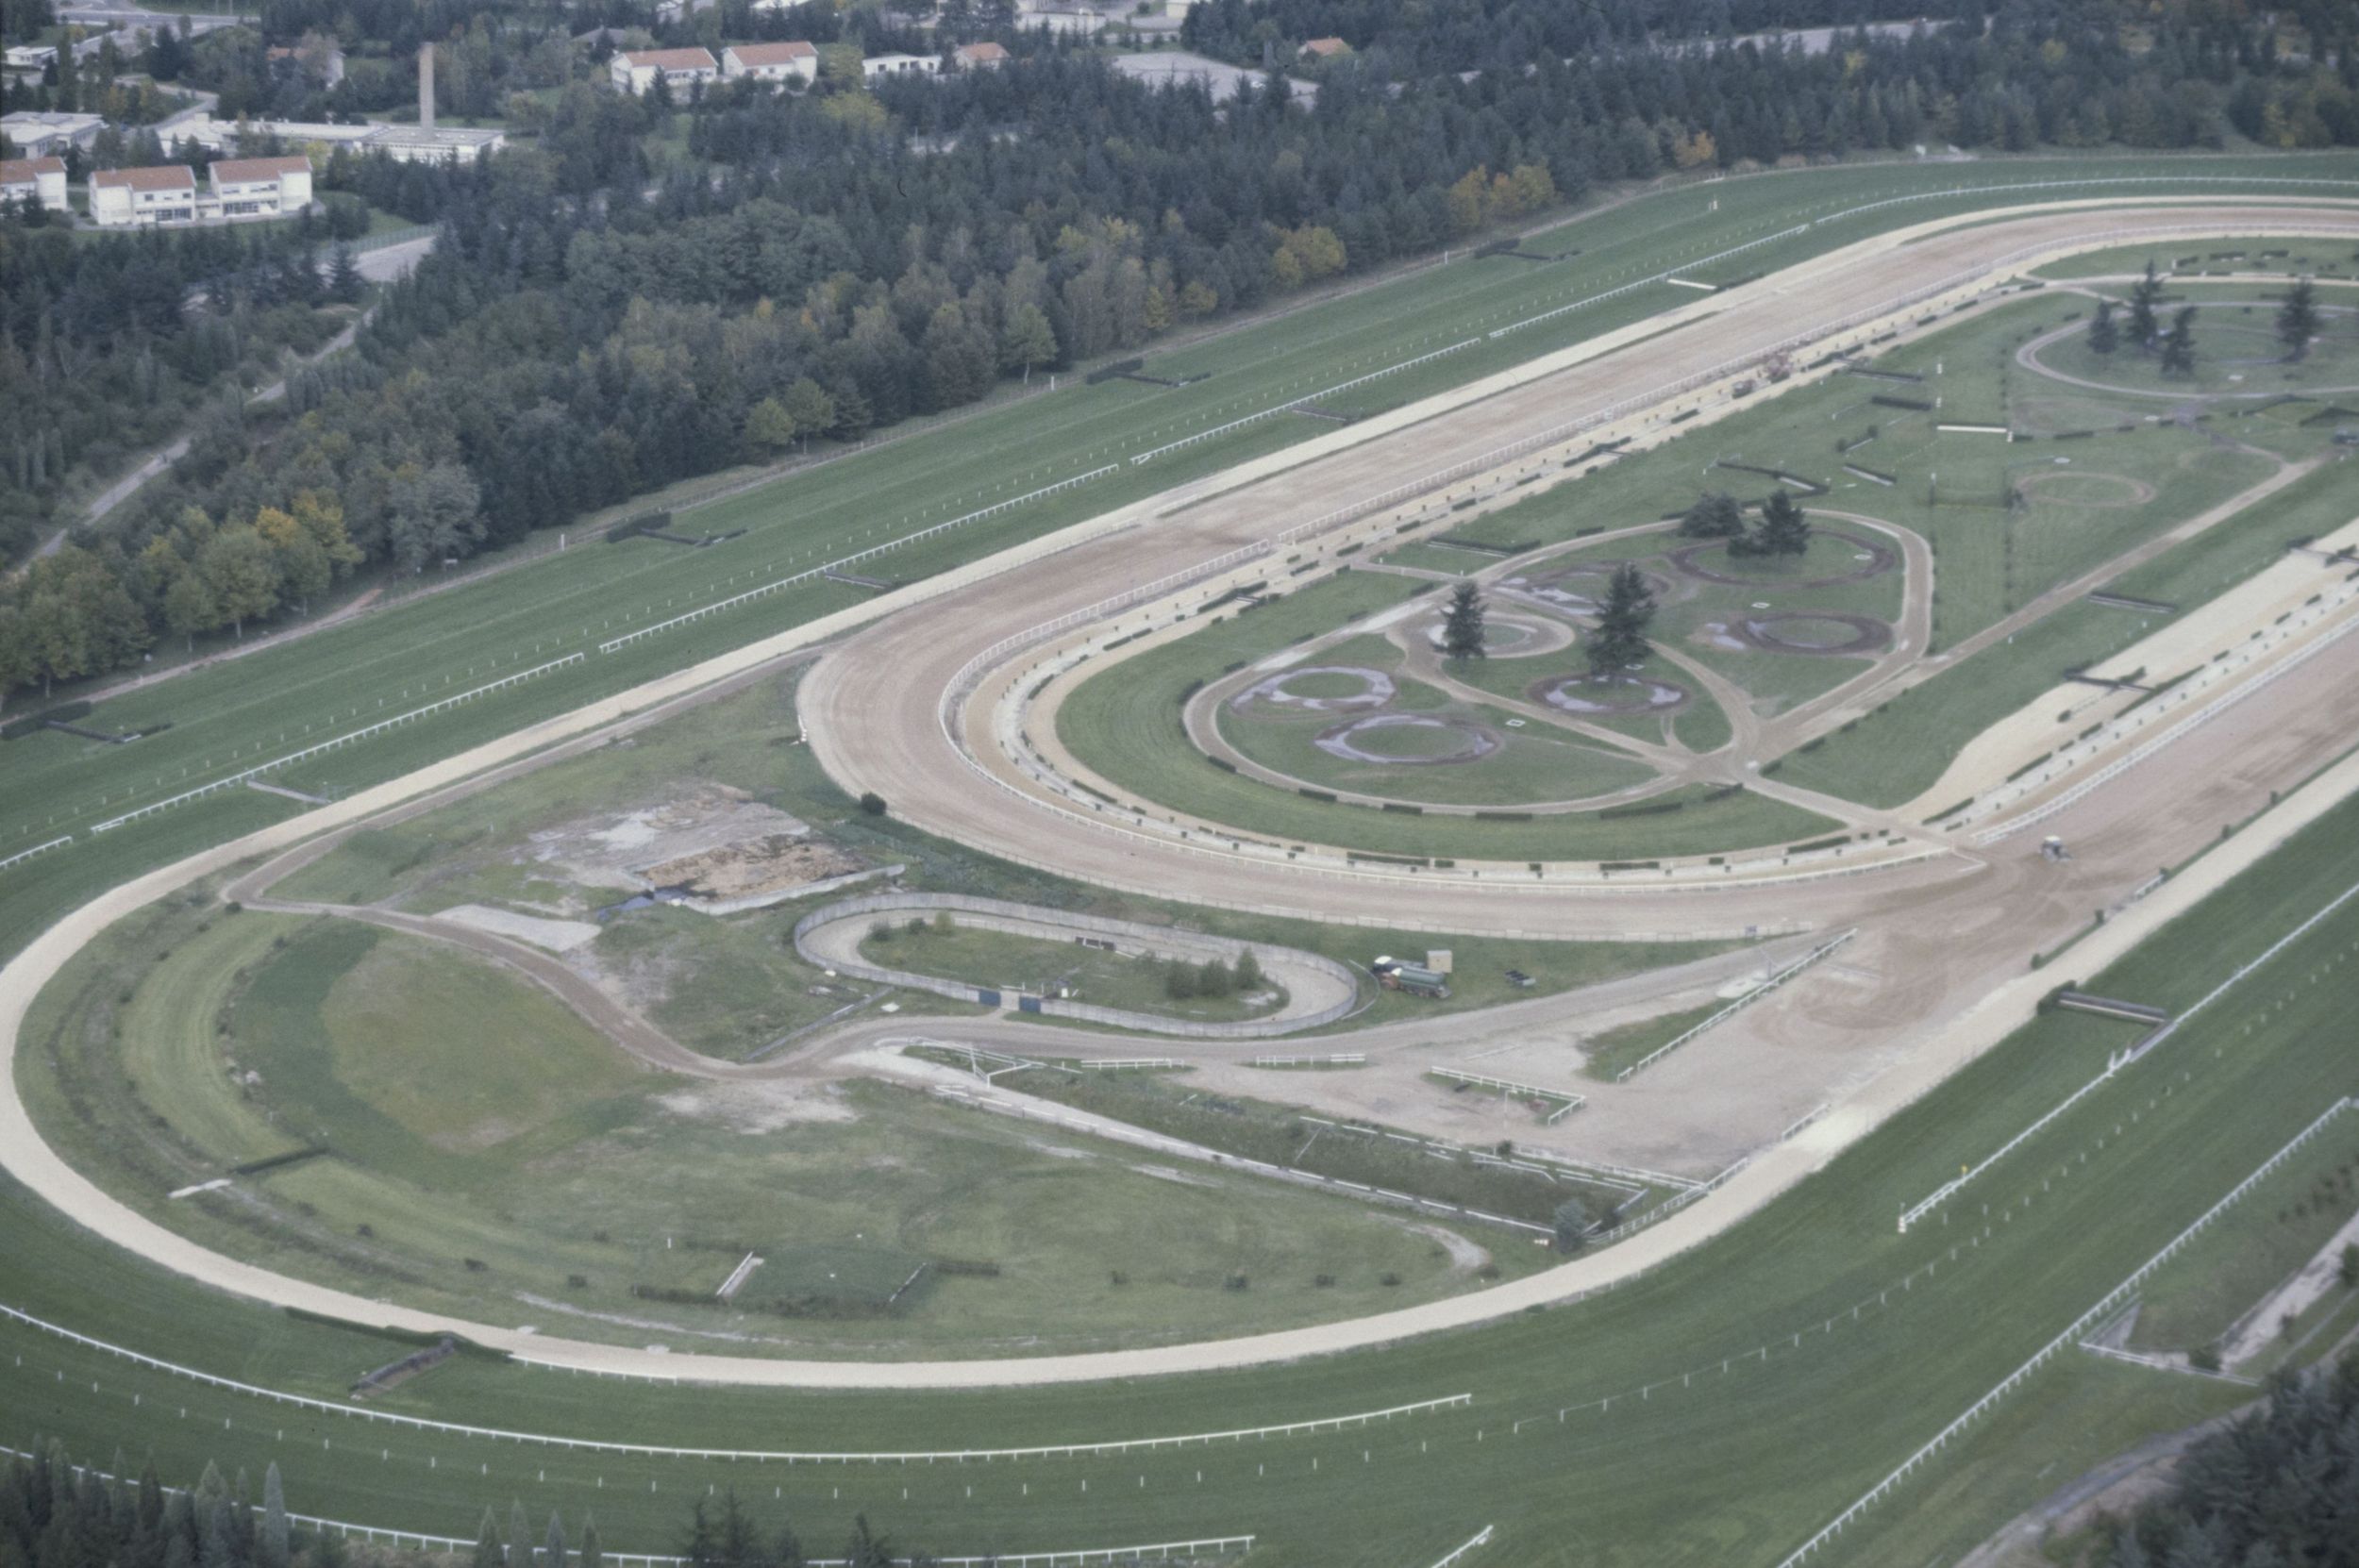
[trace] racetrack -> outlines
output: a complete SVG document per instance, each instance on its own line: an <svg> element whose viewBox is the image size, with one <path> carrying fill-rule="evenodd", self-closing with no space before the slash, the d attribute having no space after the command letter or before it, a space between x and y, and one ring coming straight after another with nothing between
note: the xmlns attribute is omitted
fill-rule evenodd
<svg viewBox="0 0 2359 1568"><path fill-rule="evenodd" d="M1875 875L1800 883L1771 874L1678 892L1428 878L1416 883L1417 918L1441 928L1591 934L1765 921L1862 925L1860 963L1886 979L1847 1020L1879 1069L1850 1097L1795 1139L1770 1146L1716 1193L1616 1248L1494 1291L1347 1324L1164 1349L1011 1361L865 1364L664 1355L466 1324L304 1285L205 1251L123 1208L55 1157L12 1093L0 1102L0 1159L18 1178L83 1225L180 1272L240 1293L359 1321L459 1331L487 1345L551 1364L769 1385L921 1388L1071 1381L1239 1366L1368 1345L1575 1297L1635 1275L1749 1214L2009 1031L2047 987L2021 963L2164 861L2190 853L2251 790L2297 780L2340 749L2359 714L2352 639L2273 687L2240 726L2215 726L2183 741L2170 778L2136 770L2060 818L2086 847L2070 865L1943 856ZM1321 451L1189 488L1194 509L1146 505L1029 551L1024 569L951 574L926 603L847 638L807 682L803 709L828 770L851 789L879 788L900 814L959 842L1106 883L1196 901L1397 924L1408 877L1218 858L1143 835L1086 829L977 776L943 722L941 702L980 651L1131 583L1149 582L1433 472L1455 458L1535 435L1795 336L1799 323L1830 327L1921 286L2019 254L2120 242L2122 234L2270 231L2359 236L2359 213L2311 208L2145 205L2104 219L2055 213L1876 242L1701 302L1689 319L1711 327L1556 357L1530 374L1347 432ZM195 878L561 742L576 744L626 715L745 675L834 627L777 638L127 884L59 923L0 972L0 1034L9 1054L30 999L73 952L116 917ZM2080 960L2095 967L2192 903L2359 784L2359 762L2343 762L2297 793L2269 820L2176 878L2082 944ZM1812 1004L1799 994L1759 1009L1765 1030ZM987 684L963 709L966 722L989 710ZM2266 727L2276 743L2255 748L2247 726Z"/></svg>

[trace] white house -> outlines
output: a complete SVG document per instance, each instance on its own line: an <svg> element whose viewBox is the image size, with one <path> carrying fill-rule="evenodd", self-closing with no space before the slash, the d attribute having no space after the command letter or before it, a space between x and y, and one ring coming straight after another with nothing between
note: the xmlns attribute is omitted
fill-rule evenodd
<svg viewBox="0 0 2359 1568"><path fill-rule="evenodd" d="M56 46L41 45L18 45L7 47L4 54L0 54L0 62L9 74L25 76L41 76L59 56Z"/></svg>
<svg viewBox="0 0 2359 1568"><path fill-rule="evenodd" d="M795 77L808 85L816 80L819 59L815 46L806 41L737 44L724 48L720 70L724 79L752 79L777 83Z"/></svg>
<svg viewBox="0 0 2359 1568"><path fill-rule="evenodd" d="M697 81L711 82L719 78L720 69L708 49L691 48L618 52L610 62L611 80L617 89L633 95L644 94L660 77L677 92Z"/></svg>
<svg viewBox="0 0 2359 1568"><path fill-rule="evenodd" d="M211 205L218 204L219 216L229 218L300 212L311 204L312 169L308 157L293 156L214 161L209 170Z"/></svg>
<svg viewBox="0 0 2359 1568"><path fill-rule="evenodd" d="M66 211L66 167L62 159L54 156L37 158L0 160L0 202L13 206L28 199L50 211Z"/></svg>
<svg viewBox="0 0 2359 1568"><path fill-rule="evenodd" d="M979 69L999 67L1011 58L1006 48L996 42L985 41L962 45L954 52L954 59L961 68Z"/></svg>
<svg viewBox="0 0 2359 1568"><path fill-rule="evenodd" d="M36 158L62 152L70 145L90 149L105 123L99 115L33 110L14 110L0 115L0 132L22 156Z"/></svg>
<svg viewBox="0 0 2359 1568"><path fill-rule="evenodd" d="M939 75L942 62L938 57L903 54L885 54L862 59L863 79L871 82L888 77Z"/></svg>
<svg viewBox="0 0 2359 1568"><path fill-rule="evenodd" d="M102 226L155 225L161 224L192 222L196 216L197 198L194 176L187 166L157 166L104 171L93 174L90 181L90 216Z"/></svg>

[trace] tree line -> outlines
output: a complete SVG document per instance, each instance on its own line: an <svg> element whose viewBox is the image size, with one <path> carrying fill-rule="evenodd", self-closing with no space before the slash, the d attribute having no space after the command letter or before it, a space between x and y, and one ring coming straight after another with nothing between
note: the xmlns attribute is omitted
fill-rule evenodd
<svg viewBox="0 0 2359 1568"><path fill-rule="evenodd" d="M204 602L191 587L176 622L164 605L179 575L149 551L159 539L190 570L214 533L258 528L264 509L297 517L300 494L334 500L359 564L414 571L507 543L669 483L974 403L999 383L1146 347L1183 325L1265 307L1298 287L1379 267L1561 206L1606 182L1797 156L1836 156L1945 140L1978 148L2114 139L2150 145L2206 144L2222 135L2222 101L2247 75L2280 83L2254 25L2167 8L2132 53L2119 12L2099 0L2026 0L1983 29L1951 27L1903 40L1857 37L1837 50L1638 48L1473 75L1395 76L1377 59L1340 62L1307 109L1266 84L1217 104L1202 87L1148 87L1096 58L1056 49L937 81L823 80L809 93L729 86L669 106L576 81L537 108L539 132L476 168L405 164L340 151L321 174L323 189L443 227L436 252L383 299L349 364L298 376L286 409L207 420L170 484L150 485L72 580L109 574L156 640L182 631ZM160 282L127 278L125 299L151 301L153 322L120 306L87 341L127 363L172 327ZM23 587L0 592L0 684L96 673L22 653ZM276 615L312 600L289 561L265 611ZM0 440L21 440L40 398L11 406ZM222 612L223 584L209 584L221 631L237 636L255 619ZM2300 68L2348 77L2348 50ZM7 320L21 342L42 330L29 311ZM288 0L287 27L317 18ZM651 147L688 151L659 168Z"/></svg>
<svg viewBox="0 0 2359 1568"><path fill-rule="evenodd" d="M54 1442L13 1459L0 1474L0 1568L387 1568L420 1560L420 1553L347 1541L340 1531L300 1526L290 1512L278 1465L268 1465L257 1492L244 1469L228 1477L210 1462L192 1488L167 1490L152 1462L131 1478L118 1456L112 1478L72 1461ZM730 1491L713 1504L695 1502L676 1550L687 1568L800 1568L813 1556L836 1557L854 1568L931 1568L933 1558L897 1545L859 1514L842 1545L810 1554L792 1525L762 1523ZM606 1557L594 1518L583 1514L571 1532L556 1511L536 1530L519 1500L501 1516L487 1509L473 1548L440 1555L453 1568L605 1568Z"/></svg>
<svg viewBox="0 0 2359 1568"><path fill-rule="evenodd" d="M2334 1568L2359 1561L2359 1361L2347 1356L2329 1370L2306 1377L2284 1373L2272 1379L2265 1406L2192 1445L2178 1464L2166 1494L2106 1525L2110 1568Z"/></svg>

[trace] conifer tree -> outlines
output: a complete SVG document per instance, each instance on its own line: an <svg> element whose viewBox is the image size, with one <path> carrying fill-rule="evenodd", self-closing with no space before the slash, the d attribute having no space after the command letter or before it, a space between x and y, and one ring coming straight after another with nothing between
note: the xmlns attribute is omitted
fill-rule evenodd
<svg viewBox="0 0 2359 1568"><path fill-rule="evenodd" d="M2167 375L2190 375L2194 371L2196 357L2191 326L2197 314L2197 307L2185 306L2176 313L2171 325L2161 345L2161 369Z"/></svg>
<svg viewBox="0 0 2359 1568"><path fill-rule="evenodd" d="M1473 581L1462 581L1454 587L1444 627L1445 651L1453 662L1463 663L1468 659L1486 658L1485 604Z"/></svg>
<svg viewBox="0 0 2359 1568"><path fill-rule="evenodd" d="M2110 300L2100 300L2087 335L2087 343L2090 350L2100 355L2110 355L2117 349L2119 341L2119 329L2114 318L2114 303Z"/></svg>
<svg viewBox="0 0 2359 1568"><path fill-rule="evenodd" d="M2276 335L2286 351L2287 361L2298 361L2305 357L2312 338L2317 330L2318 319L2315 299L2315 288L2311 279L2305 277L2297 281L2282 302L2275 322Z"/></svg>
<svg viewBox="0 0 2359 1568"><path fill-rule="evenodd" d="M1586 652L1593 677L1602 680L1622 678L1646 660L1649 648L1645 633L1657 606L1642 574L1633 564L1625 562L1614 571Z"/></svg>

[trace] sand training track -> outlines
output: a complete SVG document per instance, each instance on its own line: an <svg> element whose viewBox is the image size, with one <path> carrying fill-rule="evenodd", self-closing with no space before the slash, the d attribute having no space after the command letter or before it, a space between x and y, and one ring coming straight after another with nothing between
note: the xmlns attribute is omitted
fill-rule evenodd
<svg viewBox="0 0 2359 1568"><path fill-rule="evenodd" d="M62 918L0 971L0 1164L75 1222L159 1264L230 1293L360 1323L452 1331L533 1362L661 1378L800 1387L942 1388L1065 1382L1237 1367L1364 1347L1581 1297L1698 1244L1769 1202L2016 1026L2050 981L2020 961L2165 859L2190 853L2265 787L2302 777L2359 727L2354 637L2271 687L2233 723L2209 725L2177 743L2171 769L2135 768L2056 819L2086 849L2062 869L2021 855L1950 858L1854 878L1672 893L1430 884L1417 888L1427 920L1471 931L1546 927L1569 936L1741 918L1774 908L1783 918L1863 926L1856 949L1882 980L1858 1021L1886 1045L1864 1085L1795 1137L1770 1144L1711 1194L1612 1249L1493 1290L1340 1324L1167 1347L1008 1360L876 1363L669 1354L515 1332L310 1285L207 1250L115 1201L43 1143L12 1086L15 1042L35 994L78 951L117 919L192 881L548 752L584 747L615 723L646 718L862 624L805 682L805 716L830 773L855 789L876 785L921 826L1022 859L1051 856L1074 876L1213 904L1246 899L1325 918L1398 918L1400 878L1302 874L1203 858L1144 839L1084 832L977 776L943 723L941 698L978 650L1129 583L1149 581L1462 457L1794 336L1797 325L1858 316L1861 301L1904 297L1925 282L2035 253L2117 244L2138 235L2299 233L2359 239L2359 209L2143 202L2092 216L2054 213L1900 231L1648 320L1642 336L1677 320L1712 324L1614 356L1617 335L1179 492L1221 503L1172 512L1173 499L1134 508L700 664L134 879ZM2076 968L2100 967L2359 787L2359 757L2349 757L2291 795L2276 811L2105 925L2074 951Z"/></svg>

